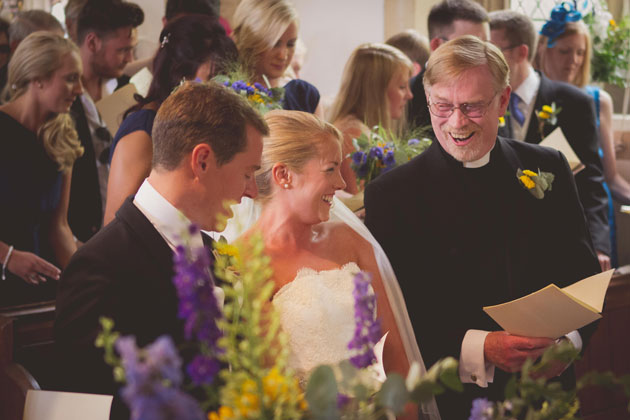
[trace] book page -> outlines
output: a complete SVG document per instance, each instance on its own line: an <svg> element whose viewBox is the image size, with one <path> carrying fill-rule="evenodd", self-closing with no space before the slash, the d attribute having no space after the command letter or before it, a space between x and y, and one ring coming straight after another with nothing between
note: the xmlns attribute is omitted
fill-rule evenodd
<svg viewBox="0 0 630 420"><path fill-rule="evenodd" d="M571 169L574 173L581 168L583 168L583 164L573 150L562 131L561 127L557 127L544 139L539 144L542 146L550 147L563 153L568 162Z"/></svg>
<svg viewBox="0 0 630 420"><path fill-rule="evenodd" d="M146 97L150 87L151 81L152 83L153 76L151 72L147 67L144 67L140 70L130 78L130 83L133 83L136 87L137 92L142 96Z"/></svg>
<svg viewBox="0 0 630 420"><path fill-rule="evenodd" d="M572 331L582 327L600 318L601 315L587 306L582 304L556 286L552 284L534 293L507 303L483 308L503 329L511 334L530 337L545 337L554 339L563 336Z"/></svg>
<svg viewBox="0 0 630 420"><path fill-rule="evenodd" d="M114 137L122 120L125 111L136 103L134 95L137 91L135 85L130 83L115 91L110 95L102 99L95 104L112 137Z"/></svg>
<svg viewBox="0 0 630 420"><path fill-rule="evenodd" d="M112 395L104 395L62 392L34 390L29 390L26 396L25 407L23 415L23 420L37 420L41 419L54 420L109 420L112 400Z"/></svg>
<svg viewBox="0 0 630 420"><path fill-rule="evenodd" d="M615 270L613 269L594 275L588 278L584 279L562 289L564 291L580 301L586 304L598 312L602 312L605 297L608 286Z"/></svg>

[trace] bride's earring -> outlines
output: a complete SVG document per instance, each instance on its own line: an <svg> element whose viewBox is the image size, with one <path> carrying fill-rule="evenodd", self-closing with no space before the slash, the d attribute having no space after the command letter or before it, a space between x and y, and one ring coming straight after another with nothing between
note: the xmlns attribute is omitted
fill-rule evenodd
<svg viewBox="0 0 630 420"><path fill-rule="evenodd" d="M283 185L284 189L288 189L289 187L289 185L290 184L286 183Z"/></svg>

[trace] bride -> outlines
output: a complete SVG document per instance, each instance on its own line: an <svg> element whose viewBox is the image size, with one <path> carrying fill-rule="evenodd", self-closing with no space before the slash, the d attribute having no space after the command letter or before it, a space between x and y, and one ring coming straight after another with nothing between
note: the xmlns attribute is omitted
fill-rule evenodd
<svg viewBox="0 0 630 420"><path fill-rule="evenodd" d="M282 327L289 337L291 352L290 364L303 378L318 364L335 364L353 355L347 347L354 332L354 277L360 270L372 273L372 285L377 301L377 314L387 338L384 345L383 360L385 372L397 372L406 377L411 361L417 361L425 371L400 290L390 265L380 247L355 215L335 198L335 192L346 187L340 172L342 135L335 127L307 113L295 111L271 111L264 116L271 132L264 140L261 168L256 176L259 193L254 206L245 202L235 209L236 221L231 222L226 232L233 231L235 225L253 223L242 236L246 238L256 231L260 232L274 272L275 293L273 303L280 315ZM426 418L440 418L434 402L421 407Z"/></svg>

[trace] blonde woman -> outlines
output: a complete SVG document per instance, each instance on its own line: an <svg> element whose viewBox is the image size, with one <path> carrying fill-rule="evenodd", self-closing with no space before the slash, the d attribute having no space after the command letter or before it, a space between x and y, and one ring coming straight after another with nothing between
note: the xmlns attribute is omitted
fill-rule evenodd
<svg viewBox="0 0 630 420"><path fill-rule="evenodd" d="M3 263L2 275L6 282L1 282L0 298L1 304L18 303L31 299L54 298L55 286L52 281L48 287L36 286L50 278L57 280L61 271L51 261L64 268L77 248L67 221L67 213L72 167L75 160L82 152L73 123L68 112L74 100L82 91L80 79L82 68L78 49L71 41L53 33L37 32L28 36L18 47L9 64L7 86L4 93L9 102L0 107L0 196L4 204L0 207L0 259Z"/></svg>
<svg viewBox="0 0 630 420"><path fill-rule="evenodd" d="M234 15L234 24L233 37L242 61L251 74L251 81L266 85L265 78L272 87L284 87L285 91L283 102L283 108L289 110L297 110L312 113L322 117L323 111L320 105L320 94L314 86L300 79L295 79L282 86L283 77L292 60L296 47L298 36L298 18L296 10L288 0L244 0L239 3Z"/></svg>
<svg viewBox="0 0 630 420"><path fill-rule="evenodd" d="M332 110L331 121L343 134L343 160L341 169L346 185L345 191L355 195L359 190L355 175L351 168L349 155L353 150L352 139L358 137L363 133L368 133L370 128L378 124L389 130L402 132L406 123L406 104L413 97L409 87L409 80L413 71L413 65L407 56L399 50L386 44L373 43L360 45L351 55L345 67L340 90Z"/></svg>
<svg viewBox="0 0 630 420"><path fill-rule="evenodd" d="M307 378L310 371L319 364L334 364L353 356L348 347L354 331L353 277L361 270L370 273L383 333L388 333L384 344L383 365L386 372L397 372L405 376L411 363L415 361L424 367L402 295L389 261L378 244L360 220L335 197L335 192L346 186L340 174L342 135L334 126L304 112L286 111L272 111L264 116L271 132L264 139L261 168L255 176L259 190L255 205L249 199L234 207L238 225L242 223L248 230L242 235L247 238L254 232L261 232L274 274L275 292L273 303L280 315L282 328L289 335L290 363L301 379ZM438 419L437 407L432 403L421 409L432 419ZM416 417L413 407L408 407L409 418Z"/></svg>

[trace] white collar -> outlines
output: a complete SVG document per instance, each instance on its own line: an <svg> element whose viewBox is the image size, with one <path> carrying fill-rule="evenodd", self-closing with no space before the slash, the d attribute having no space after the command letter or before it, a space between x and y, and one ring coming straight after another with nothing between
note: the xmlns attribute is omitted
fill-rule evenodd
<svg viewBox="0 0 630 420"><path fill-rule="evenodd" d="M145 179L135 196L133 203L145 215L168 244L173 250L181 241L181 233L187 231L191 223L188 218L165 198ZM203 241L200 233L191 237L190 245L195 248L203 246Z"/></svg>
<svg viewBox="0 0 630 420"><path fill-rule="evenodd" d="M477 160L468 162L463 162L463 167L466 168L473 168L471 169L483 167L488 164L490 160L490 155L496 144L496 141L495 143L491 149L483 156Z"/></svg>
<svg viewBox="0 0 630 420"><path fill-rule="evenodd" d="M540 84L540 77L536 71L529 64L529 74L525 80L515 89L515 92L524 103L528 106L533 103L536 97Z"/></svg>

